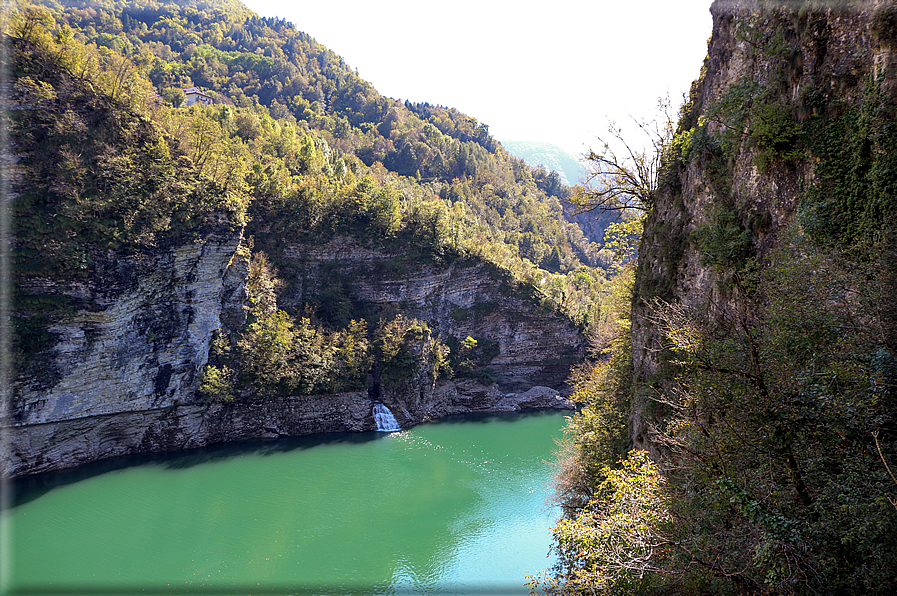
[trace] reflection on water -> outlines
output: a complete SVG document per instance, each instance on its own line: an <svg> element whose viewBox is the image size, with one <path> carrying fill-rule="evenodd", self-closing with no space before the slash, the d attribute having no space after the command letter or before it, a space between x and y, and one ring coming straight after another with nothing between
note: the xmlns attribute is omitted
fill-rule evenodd
<svg viewBox="0 0 897 596"><path fill-rule="evenodd" d="M223 446L157 458L127 458L86 467L76 472L37 477L17 484L17 506L4 514L13 529L12 587L26 589L53 586L84 590L156 590L167 587L189 593L251 593L262 588L268 593L465 593L524 593L522 576L548 567L549 530L556 513L546 509L552 452L564 418L560 413L454 419L389 434L377 433L330 435Z"/></svg>

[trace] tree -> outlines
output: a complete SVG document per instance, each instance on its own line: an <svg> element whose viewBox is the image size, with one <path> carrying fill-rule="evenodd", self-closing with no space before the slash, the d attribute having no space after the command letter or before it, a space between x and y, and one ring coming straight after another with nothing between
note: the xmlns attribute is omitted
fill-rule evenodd
<svg viewBox="0 0 897 596"><path fill-rule="evenodd" d="M213 365L207 365L202 375L201 382L198 392L208 401L233 402L236 396L232 379L234 375L232 370L226 366L219 368Z"/></svg>
<svg viewBox="0 0 897 596"><path fill-rule="evenodd" d="M658 102L658 117L651 122L632 118L648 140L648 149L638 149L625 138L622 128L611 122L608 129L612 139L606 140L597 138L603 147L599 150L590 149L585 157L588 174L583 184L577 185L567 201L573 206L576 214L597 210L620 211L631 209L647 211L652 203L657 187L662 162L673 139L674 127L669 98L660 98Z"/></svg>
<svg viewBox="0 0 897 596"><path fill-rule="evenodd" d="M46 36L46 31L53 21L53 16L47 8L43 7L29 6L20 13L14 13L15 24L14 27L15 34L18 38L31 43L37 43L37 39Z"/></svg>
<svg viewBox="0 0 897 596"><path fill-rule="evenodd" d="M665 489L666 480L645 451L632 451L618 469L604 467L603 479L586 507L576 517L561 520L553 531L559 577L533 577L529 584L533 590L550 594L631 594L648 593L656 584L655 575L667 573L662 563L668 562L669 553L677 544L675 538L675 520L670 511L670 496Z"/></svg>
<svg viewBox="0 0 897 596"><path fill-rule="evenodd" d="M244 371L259 390L266 394L283 392L293 385L292 355L296 333L295 322L285 311L277 310L276 312L258 319L249 325L238 343L244 362Z"/></svg>
<svg viewBox="0 0 897 596"><path fill-rule="evenodd" d="M621 213L622 221L611 222L605 230L603 250L613 255L608 266L608 271L615 271L625 264L634 260L637 253L639 239L641 238L645 214L630 210L626 210Z"/></svg>
<svg viewBox="0 0 897 596"><path fill-rule="evenodd" d="M167 104L173 107L179 107L184 103L186 96L183 90L179 87L167 87L162 90L160 94Z"/></svg>
<svg viewBox="0 0 897 596"><path fill-rule="evenodd" d="M653 439L670 463L669 486L681 494L680 503L695 503L682 518L690 520L688 547L704 560L719 559L720 578L777 593L818 590L830 593L894 593L897 552L891 537L897 527L897 516L891 503L897 495L886 463L894 457L895 355L883 331L889 324L885 305L891 292L881 264L851 260L848 253L827 252L812 246L798 229L781 233L786 245L769 255L769 265L759 270L744 262L725 281L736 301L699 308L658 302L654 309L655 322L665 335L669 364L677 374L670 384L655 391L656 410L666 409L665 420L652 428Z"/></svg>

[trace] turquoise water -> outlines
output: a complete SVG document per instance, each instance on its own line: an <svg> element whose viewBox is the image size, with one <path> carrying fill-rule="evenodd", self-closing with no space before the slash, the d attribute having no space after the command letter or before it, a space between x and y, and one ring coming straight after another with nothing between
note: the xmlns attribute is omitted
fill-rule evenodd
<svg viewBox="0 0 897 596"><path fill-rule="evenodd" d="M561 412L455 419L388 434L331 435L231 446L149 460L100 464L73 474L54 475L19 489L18 504L4 514L3 521L11 532L11 557L6 560L8 588L15 592L141 593L266 594L526 593L523 576L549 567L549 530L559 512L547 507L552 453L565 418Z"/></svg>

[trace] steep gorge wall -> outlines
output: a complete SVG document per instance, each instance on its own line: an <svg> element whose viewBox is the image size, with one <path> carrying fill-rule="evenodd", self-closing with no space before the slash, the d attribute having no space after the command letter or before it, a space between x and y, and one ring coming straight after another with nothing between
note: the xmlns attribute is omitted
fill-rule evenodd
<svg viewBox="0 0 897 596"><path fill-rule="evenodd" d="M30 425L98 415L169 407L188 400L206 363L209 344L213 332L220 327L224 282L232 258L242 235L221 231L187 245L136 257L110 260L90 283L58 283L51 280L39 280L22 284L23 290L32 294L57 295L75 299L78 304L78 313L48 327L55 338L54 347L39 356L31 371L16 380L13 403L8 414L17 425Z"/></svg>
<svg viewBox="0 0 897 596"><path fill-rule="evenodd" d="M297 264L294 282L282 300L284 305L299 304L304 300L313 300L326 286L344 285L351 300L365 311L374 312L397 308L407 316L427 321L434 335L444 341L450 337L460 340L470 336L484 342L494 342L496 353L488 362L488 370L502 391L525 391L535 384L558 387L564 383L570 363L582 355L584 339L579 330L566 318L540 304L539 298L533 290L515 281L492 265L478 260L461 260L442 266L422 262L411 255L393 255L361 246L351 238L343 237L322 245L289 245L284 251L284 256Z"/></svg>
<svg viewBox="0 0 897 596"><path fill-rule="evenodd" d="M653 450L650 426L654 421L650 397L661 392L670 373L665 367L664 343L656 322L657 304L676 304L714 318L737 306L738 298L726 282L727 273L714 265L698 241L698 231L727 222L748 240L747 251L761 263L781 242L781 233L796 221L800 207L818 178L826 157L820 149L821 140L808 133L813 122L829 122L846 109L863 110L878 106L880 97L893 99L897 77L897 33L894 2L877 1L828 3L820 2L795 3L718 0L711 7L714 25L700 79L694 83L679 131L677 154L662 176L655 204L647 220L639 254L632 322L634 378L637 391L632 412L632 436L637 447ZM717 159L688 143L700 139L714 141ZM834 143L848 143L847 138L835 138Z"/></svg>
<svg viewBox="0 0 897 596"><path fill-rule="evenodd" d="M78 306L76 312L48 328L55 338L53 346L39 353L15 381L13 399L3 421L4 446L2 472L5 477L62 469L113 456L194 448L218 442L330 432L357 432L375 429L368 391L205 404L196 394L214 331L222 327L238 328L245 319L247 265L245 259L236 257L242 235L221 229L191 244L137 256L98 262L89 283L32 282L22 289L33 294L64 296ZM492 338L500 348L493 361L497 385L470 378L434 383L427 360L418 354L417 371L401 385L382 389L378 398L388 405L403 427L452 414L471 412L573 407L554 388L562 385L570 359L576 355L583 341L575 327L558 314L541 310L533 295L506 289L507 283L487 263L471 262L444 267L416 266L387 278L375 274L374 262L385 263L396 257L368 249L346 238L321 246L290 247L304 278L293 287L319 289L331 281L321 271L334 272L334 262L351 280L355 299L429 321L435 333ZM457 314L478 304L488 304L465 317ZM286 295L284 304L303 298Z"/></svg>
<svg viewBox="0 0 897 596"><path fill-rule="evenodd" d="M143 448L137 448L151 425L148 421L194 401L196 388L208 357L209 344L214 331L220 327L224 295L232 296L243 281L230 264L243 235L224 225L189 244L128 257L95 255L88 280L64 281L41 278L19 282L20 294L64 299L72 312L56 319L48 328L53 343L20 365L3 418L3 475L11 475L69 467L112 455L162 448L144 441ZM135 445L131 435L139 436Z"/></svg>

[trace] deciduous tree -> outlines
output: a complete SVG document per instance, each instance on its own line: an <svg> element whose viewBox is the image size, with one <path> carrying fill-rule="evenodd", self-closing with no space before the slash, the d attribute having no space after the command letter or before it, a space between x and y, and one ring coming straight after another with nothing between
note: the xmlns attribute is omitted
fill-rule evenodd
<svg viewBox="0 0 897 596"><path fill-rule="evenodd" d="M575 207L575 214L597 210L620 211L630 209L645 211L652 205L657 186L662 160L671 144L674 131L674 122L668 98L658 100L658 117L651 121L633 119L646 140L646 146L640 147L625 135L622 128L611 122L608 129L610 137L606 139L598 138L600 145L598 150L591 148L585 156L588 173L583 183L574 187L574 191L567 201Z"/></svg>

